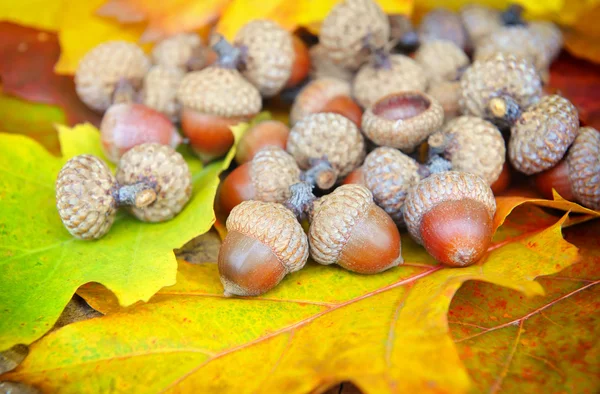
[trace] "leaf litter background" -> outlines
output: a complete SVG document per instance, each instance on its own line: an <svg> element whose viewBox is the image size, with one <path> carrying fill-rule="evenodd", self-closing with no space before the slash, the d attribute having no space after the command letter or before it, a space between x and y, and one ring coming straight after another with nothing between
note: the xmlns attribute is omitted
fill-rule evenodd
<svg viewBox="0 0 600 394"><path fill-rule="evenodd" d="M210 204L218 183L218 174L230 158L204 169L191 157L195 177L195 198L180 220L156 229L121 215L114 236L88 246L68 238L53 210L53 182L60 165L67 157L84 152L98 153L97 135L91 126L55 131L54 123L76 124L84 120L97 124L99 117L85 108L74 95L72 77L55 73L70 74L83 54L97 43L112 38L150 41L181 28L200 28L220 17L217 28L230 37L246 20L259 16L246 12L251 1L211 0L191 8L178 1L155 5L139 0L43 3L47 11L42 18L31 18L29 10L40 5L39 0L28 0L0 13L0 29L0 74L2 81L0 131L25 134L42 143L55 157L46 154L41 146L13 134L1 134L0 176L0 263L2 267L0 303L0 348L34 341L51 328L78 285L92 281L78 290L88 303L107 316L65 326L35 342L23 364L0 379L23 382L50 392L155 391L320 392L342 381L352 381L364 392L460 392L468 390L475 392L597 392L600 385L598 339L598 265L600 261L599 226L595 213L560 199L548 202L516 188L500 199L497 226L515 209L499 230L485 264L460 270L442 269L406 236L402 239L406 265L379 276L363 277L313 263L259 300L223 299L214 261L219 239L213 231L178 252L179 260L169 251L209 229L215 218ZM565 54L553 66L550 90L560 92L575 102L585 123L598 127L598 67ZM302 25L318 30L318 22L335 1L286 3L270 0L261 5L262 16L271 17L290 29ZM564 1L553 1L535 5L525 0L532 14L548 16L570 27L581 13L597 9L595 0L568 7ZM575 37L586 45L584 57L593 58L593 29L583 22L567 32L567 49L581 56L569 43ZM162 243L145 242L133 260L131 244L143 233L159 234ZM388 12L409 12L415 7L410 1L381 2ZM79 311L74 298L58 323L97 316L93 311L72 319L69 310ZM54 250L52 241L82 244L67 250ZM14 348L5 358L22 359L22 348ZM440 4L429 1L417 4L417 9ZM123 9L134 17L122 24ZM115 19L93 14L102 5L102 13ZM564 242L560 225L567 226ZM561 218L566 210L576 213Z"/></svg>

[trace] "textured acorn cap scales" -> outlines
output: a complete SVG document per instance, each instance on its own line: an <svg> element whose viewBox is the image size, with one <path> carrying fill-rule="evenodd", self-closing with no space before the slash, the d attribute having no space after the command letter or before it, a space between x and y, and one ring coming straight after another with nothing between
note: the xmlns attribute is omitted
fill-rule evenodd
<svg viewBox="0 0 600 394"><path fill-rule="evenodd" d="M600 210L600 132L593 128L589 127L584 127L579 130L579 133L570 149L566 159L569 171L569 178L571 182L573 192L577 200L585 206L596 210Z"/></svg>
<svg viewBox="0 0 600 394"><path fill-rule="evenodd" d="M577 110L569 100L557 95L543 96L540 101L523 112L511 129L511 136L509 142L509 158L514 168L523 173L530 175L541 172L554 166L560 161L575 138L579 128L579 120Z"/></svg>
<svg viewBox="0 0 600 394"><path fill-rule="evenodd" d="M76 238L87 240L100 238L108 232L114 221L117 209L117 203L113 195L116 189L116 180L107 165L97 157L90 155L80 155L72 158L64 165L58 175L56 183L56 203L59 214L63 223L69 232Z"/></svg>
<svg viewBox="0 0 600 394"><path fill-rule="evenodd" d="M433 81L455 81L459 79L463 72L470 63L469 59L463 50L450 41L442 40L434 40L425 42L421 45L415 54L415 61L421 65L429 77L430 83Z"/></svg>
<svg viewBox="0 0 600 394"><path fill-rule="evenodd" d="M460 106L459 102L461 93L460 81L440 81L431 83L426 93L437 100L444 110L444 119L447 121L459 115L460 111Z"/></svg>
<svg viewBox="0 0 600 394"><path fill-rule="evenodd" d="M321 25L319 37L320 44L327 50L331 59L344 67L351 69L356 69L367 60L368 53L365 49L365 40L367 39L370 46L377 48L381 48L387 43L390 33L389 21L387 16L375 1L369 0L344 0L333 7Z"/></svg>
<svg viewBox="0 0 600 394"><path fill-rule="evenodd" d="M245 80L237 70L223 67L210 66L202 70L186 74L180 84L176 97L182 106L202 113L230 118L237 117L250 117L258 113L262 107L262 101L259 91L251 84Z"/></svg>
<svg viewBox="0 0 600 394"><path fill-rule="evenodd" d="M325 158L338 173L338 177L343 177L360 165L365 155L365 146L363 137L359 130L353 122L341 115L330 113L318 113L306 116L295 124L291 129L287 144L287 151L293 156L300 167L305 170L310 168L312 159L321 159Z"/></svg>
<svg viewBox="0 0 600 394"><path fill-rule="evenodd" d="M547 58L544 52L544 43L535 35L531 33L527 27L523 26L506 26L483 38L477 44L474 57L474 61L484 61L493 57L498 53L502 53L506 55L512 55L518 58L525 59L534 65L537 70L542 70L548 67Z"/></svg>
<svg viewBox="0 0 600 394"><path fill-rule="evenodd" d="M174 67L160 65L156 65L149 70L144 79L142 94L142 103L147 106L168 116L171 120L176 122L179 119L180 105L177 99L177 91L182 80L185 74L181 69Z"/></svg>
<svg viewBox="0 0 600 394"><path fill-rule="evenodd" d="M423 43L440 39L452 41L458 47L462 49L466 49L468 42L468 37L465 28L459 15L446 9L438 8L430 11L422 18L418 30L419 40Z"/></svg>
<svg viewBox="0 0 600 394"><path fill-rule="evenodd" d="M257 88L264 97L272 97L281 91L290 77L295 56L291 34L270 20L253 20L242 27L238 32L233 43L245 51L245 66L242 72L245 78Z"/></svg>
<svg viewBox="0 0 600 394"><path fill-rule="evenodd" d="M191 173L187 164L181 155L169 146L151 143L138 145L131 149L121 157L116 174L119 185L131 185L141 182L152 185L156 195L156 200L151 204L143 208L130 207L131 213L139 219L148 222L161 222L171 219L179 213L190 199L192 192Z"/></svg>
<svg viewBox="0 0 600 394"><path fill-rule="evenodd" d="M389 94L404 91L416 90L423 91L427 88L428 81L426 71L416 62L407 56L401 55L388 55L385 61L389 61L389 65L366 64L359 70L354 79L352 87L352 91L354 96L361 106L367 108L371 106L379 99Z"/></svg>
<svg viewBox="0 0 600 394"><path fill-rule="evenodd" d="M438 153L451 162L453 170L473 173L480 176L490 185L497 179L501 172L505 161L506 146L502 134L493 124L480 118L471 116L461 116L447 122L441 131L429 136L428 143L431 151Z"/></svg>
<svg viewBox="0 0 600 394"><path fill-rule="evenodd" d="M142 50L135 44L123 41L108 41L97 46L88 52L81 60L75 74L76 91L80 99L91 109L101 112L107 109L113 102L113 96L118 83L127 83L135 87L140 86L144 76L150 67L150 62Z"/></svg>
<svg viewBox="0 0 600 394"><path fill-rule="evenodd" d="M367 155L363 164L362 169L364 180L367 187L372 192L374 201L389 214L396 224L404 226L404 222L401 209L404 203L408 190L419 182L421 178L418 172L420 166L415 160L395 149L384 147L378 147Z"/></svg>
<svg viewBox="0 0 600 394"><path fill-rule="evenodd" d="M409 154L430 135L443 124L444 110L436 100L422 92L402 92L387 96L381 99L365 111L362 121L362 128L365 135L377 145L397 148Z"/></svg>
<svg viewBox="0 0 600 394"><path fill-rule="evenodd" d="M330 57L327 49L320 44L316 44L309 49L310 61L311 63L310 76L313 80L324 78L336 78L350 83L354 77L354 73L351 71L334 62Z"/></svg>
<svg viewBox="0 0 600 394"><path fill-rule="evenodd" d="M490 99L502 95L509 96L522 108L526 108L539 101L542 94L542 84L539 76L534 66L526 60L517 58L512 55L497 54L492 58L485 61L475 61L464 73L461 79L461 95L460 104L463 114L485 118L489 115L488 108Z"/></svg>
<svg viewBox="0 0 600 394"><path fill-rule="evenodd" d="M300 170L293 157L279 147L266 147L257 153L251 162L250 169L250 176L255 192L255 199L262 201L284 203L290 196L290 186L300 182Z"/></svg>
<svg viewBox="0 0 600 394"><path fill-rule="evenodd" d="M332 99L339 96L351 97L351 89L350 84L342 80L334 78L322 78L312 81L303 88L295 99L290 112L290 123L293 125L303 118L310 114L318 112Z"/></svg>
<svg viewBox="0 0 600 394"><path fill-rule="evenodd" d="M176 67L184 71L190 68L197 70L201 68L205 63L203 43L201 38L198 34L192 33L180 33L162 40L155 45L152 51L152 58L155 64L168 67Z"/></svg>
<svg viewBox="0 0 600 394"><path fill-rule="evenodd" d="M427 212L440 203L448 201L456 201L464 199L470 199L482 203L486 208L492 220L496 210L496 204L493 193L487 183L480 177L476 175L464 172L449 171L434 174L423 180L410 190L405 201L404 210L404 219L406 223L410 234L417 243L423 244L420 232L422 218Z"/></svg>
<svg viewBox="0 0 600 394"><path fill-rule="evenodd" d="M470 4L461 8L460 15L471 42L475 45L481 39L489 35L498 30L503 26L501 18L500 12L491 8L485 6L474 4Z"/></svg>

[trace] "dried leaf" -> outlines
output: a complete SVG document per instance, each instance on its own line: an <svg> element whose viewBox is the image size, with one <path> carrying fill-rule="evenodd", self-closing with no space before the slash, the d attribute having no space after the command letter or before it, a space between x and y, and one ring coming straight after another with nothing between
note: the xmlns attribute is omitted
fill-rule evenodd
<svg viewBox="0 0 600 394"><path fill-rule="evenodd" d="M326 267L311 263L303 270L287 277L277 288L262 297L250 299L223 299L216 266L212 264L193 265L180 261L176 285L162 290L148 302L124 309L104 302L106 292L99 288L81 293L91 305L109 314L101 318L68 326L34 344L30 356L17 370L4 377L36 385L48 391L57 389L84 392L103 390L126 391L134 385L143 385L148 391L243 392L280 392L301 393L324 390L337 382L350 380L366 393L407 392L465 392L471 384L448 331L446 314L453 295L466 280L486 281L518 290L529 296L543 294L542 288L534 277L553 273L577 261L577 249L562 239L561 226L565 220L549 217L525 233L508 225L502 226L495 238L503 244L491 248L486 261L482 264L461 269L449 269L436 265L424 250L405 236L403 242L404 266L375 276L356 275L335 267ZM501 207L500 212L510 212L512 207ZM108 342L112 346L97 346Z"/></svg>
<svg viewBox="0 0 600 394"><path fill-rule="evenodd" d="M60 29L59 15L63 6L64 0L23 0L16 2L4 2L0 8L0 22L5 21L42 30L52 31L56 31Z"/></svg>

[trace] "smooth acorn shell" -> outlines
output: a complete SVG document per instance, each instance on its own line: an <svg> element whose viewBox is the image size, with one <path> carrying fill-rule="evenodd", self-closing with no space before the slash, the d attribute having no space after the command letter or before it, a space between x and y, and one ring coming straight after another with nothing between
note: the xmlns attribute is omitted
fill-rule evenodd
<svg viewBox="0 0 600 394"><path fill-rule="evenodd" d="M267 120L254 125L245 132L238 144L236 150L236 163L242 164L253 159L256 154L265 147L274 146L285 149L290 129L286 124L276 120Z"/></svg>

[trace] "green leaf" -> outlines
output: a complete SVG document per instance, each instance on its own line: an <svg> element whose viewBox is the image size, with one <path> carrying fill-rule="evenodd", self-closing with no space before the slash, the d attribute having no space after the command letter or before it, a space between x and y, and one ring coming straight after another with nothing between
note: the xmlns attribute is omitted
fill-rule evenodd
<svg viewBox="0 0 600 394"><path fill-rule="evenodd" d="M223 169L227 168L234 154L233 148L225 158L202 168L194 158L190 163L193 170L193 197L180 215L168 222L155 224L141 222L121 211L109 233L98 241L82 241L73 238L63 226L55 206L55 179L62 165L68 158L78 154L89 153L101 156L99 134L92 125L82 125L71 129L60 126L59 131L63 157L54 157L35 141L20 135L0 133L0 285L0 351L18 343L29 344L51 329L63 309L79 286L89 282L101 283L114 292L120 303L125 306L141 300L147 300L161 288L175 283L177 265L173 250L180 247L190 239L209 230L215 220L213 203L219 180L218 176ZM236 136L243 132L244 125L234 128Z"/></svg>

